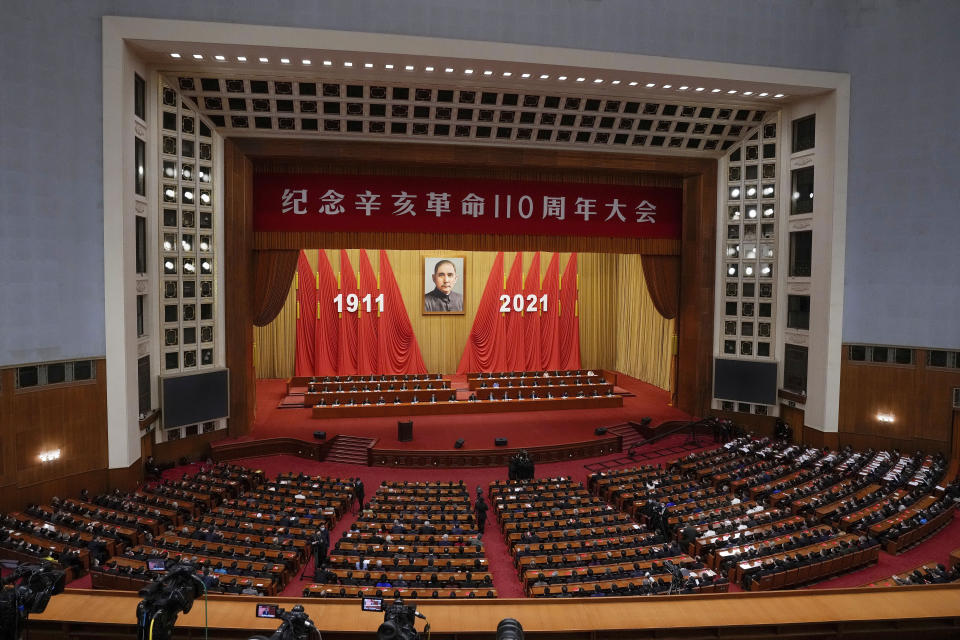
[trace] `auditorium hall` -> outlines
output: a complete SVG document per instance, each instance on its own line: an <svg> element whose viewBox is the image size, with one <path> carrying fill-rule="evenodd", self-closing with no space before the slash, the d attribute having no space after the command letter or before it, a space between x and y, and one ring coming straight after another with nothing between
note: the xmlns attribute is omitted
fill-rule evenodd
<svg viewBox="0 0 960 640"><path fill-rule="evenodd" d="M960 156L956 131L960 4L947 0L292 0L281 2L5 0L0 115L0 640L72 638L501 638L953 638L960 628L960 259Z"/></svg>

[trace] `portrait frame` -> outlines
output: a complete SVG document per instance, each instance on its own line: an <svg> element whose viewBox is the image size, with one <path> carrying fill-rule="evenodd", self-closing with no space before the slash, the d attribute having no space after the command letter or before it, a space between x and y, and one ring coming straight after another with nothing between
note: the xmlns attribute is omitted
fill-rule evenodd
<svg viewBox="0 0 960 640"><path fill-rule="evenodd" d="M435 252L430 254L422 254L422 271L423 300L421 307L421 315L464 315L466 300L465 292L466 288L466 256L459 254L448 254ZM460 301L459 309L454 310L446 310L438 309L435 303L431 302L431 294L438 288L433 278L436 264L447 261L452 262L456 273L456 280L451 290L451 298L458 296Z"/></svg>

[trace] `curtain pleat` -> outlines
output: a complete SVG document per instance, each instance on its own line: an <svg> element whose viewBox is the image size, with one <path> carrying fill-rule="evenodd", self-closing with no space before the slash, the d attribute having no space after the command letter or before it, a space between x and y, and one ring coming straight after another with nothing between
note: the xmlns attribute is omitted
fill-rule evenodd
<svg viewBox="0 0 960 640"><path fill-rule="evenodd" d="M525 338L523 311L517 312L514 305L515 296L522 296L523 290L522 253L517 251L509 275L506 281L504 293L509 296L508 307L510 311L504 314L505 330L504 370L516 371L523 370L526 362L526 355L524 345L524 336ZM526 306L524 301L522 308Z"/></svg>
<svg viewBox="0 0 960 640"><path fill-rule="evenodd" d="M315 278L305 252L301 251L299 255L296 276L297 302L296 345L294 375L299 376L314 376L316 329L316 316L315 309L317 302L317 294Z"/></svg>
<svg viewBox="0 0 960 640"><path fill-rule="evenodd" d="M266 250L254 252L254 266L253 321L255 326L262 327L270 323L280 312L290 291L291 282L297 267L299 252L295 250Z"/></svg>
<svg viewBox="0 0 960 640"><path fill-rule="evenodd" d="M581 363L579 322L577 301L578 295L577 254L573 252L569 259L560 284L560 316L558 320L558 335L559 369L580 369Z"/></svg>
<svg viewBox="0 0 960 640"><path fill-rule="evenodd" d="M542 292L547 298L547 311L541 315L541 370L555 370L560 368L559 346L558 339L558 325L560 304L559 289L559 254L554 252L547 267L542 286Z"/></svg>
<svg viewBox="0 0 960 640"><path fill-rule="evenodd" d="M492 267L469 334L457 372L461 374L471 372L489 372L502 370L505 336L504 314L500 312L500 295L503 290L504 260L504 252L498 252Z"/></svg>
<svg viewBox="0 0 960 640"><path fill-rule="evenodd" d="M541 363L541 344L540 325L541 307L539 299L541 295L540 286L540 253L536 252L533 257L527 273L523 292L525 299L531 294L537 297L537 312L524 312L523 316L524 332L525 358L521 369L528 371L534 371L540 369Z"/></svg>
<svg viewBox="0 0 960 640"><path fill-rule="evenodd" d="M679 302L679 279L680 263L679 256L659 255L643 255L641 260L647 289L657 310L664 318L671 319L677 317Z"/></svg>
<svg viewBox="0 0 960 640"><path fill-rule="evenodd" d="M384 311L379 318L378 356L381 373L389 374L422 374L427 372L418 343L390 262L385 251L381 250L379 254L379 263L381 278L381 290L384 295Z"/></svg>
<svg viewBox="0 0 960 640"><path fill-rule="evenodd" d="M342 296L342 310L339 314L339 338L337 375L355 375L357 371L357 362L358 326L356 313L351 313L347 310L348 296L352 294L356 295L358 290L357 275L353 270L349 257L346 250L340 250L340 283L339 292Z"/></svg>
<svg viewBox="0 0 960 640"><path fill-rule="evenodd" d="M367 375L380 373L378 353L379 346L378 327L380 314L376 300L380 292L378 287L377 278L366 251L360 249L360 268L359 291L360 302L359 315L357 320L358 328L358 373ZM370 295L370 312L364 301Z"/></svg>
<svg viewBox="0 0 960 640"><path fill-rule="evenodd" d="M318 302L316 310L315 375L326 376L335 375L338 369L339 351L339 318L333 301L337 293L337 282L330 262L325 250L321 249L318 252L317 278L318 286L317 296Z"/></svg>
<svg viewBox="0 0 960 640"><path fill-rule="evenodd" d="M618 257L617 296L619 303L616 308L617 320L617 347L616 370L664 389L670 389L670 367L672 338L674 331L675 321L662 316L656 307L644 283L644 272L639 255L623 255Z"/></svg>

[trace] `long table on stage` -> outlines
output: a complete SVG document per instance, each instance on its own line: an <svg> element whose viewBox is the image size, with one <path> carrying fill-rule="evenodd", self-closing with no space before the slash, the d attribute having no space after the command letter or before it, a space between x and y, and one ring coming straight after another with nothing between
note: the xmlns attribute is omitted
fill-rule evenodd
<svg viewBox="0 0 960 640"><path fill-rule="evenodd" d="M838 629L881 638L923 637L929 639L954 637L960 624L960 583L886 588L805 590L696 595L567 599L470 599L413 601L429 620L435 638L493 638L498 621L508 616L520 620L527 637L547 639L561 634L569 640L596 638L785 637L837 637ZM189 614L182 614L175 625L179 634L202 635L206 616L214 638L247 637L252 633L273 633L280 621L255 617L256 602L279 604L288 610L300 602L326 640L373 637L384 617L361 611L356 598L346 599L278 598L210 595L208 613L201 598L197 600ZM70 590L52 598L43 614L32 614L28 626L32 640L72 637L131 637L140 596L132 592ZM418 620L417 629L422 630L423 622Z"/></svg>
<svg viewBox="0 0 960 640"><path fill-rule="evenodd" d="M312 417L321 419L334 418L396 416L425 415L458 415L462 414L579 409L614 408L623 407L623 398L617 395L610 396L522 399L502 400L448 401L389 404L377 405L378 404L345 406L313 406Z"/></svg>

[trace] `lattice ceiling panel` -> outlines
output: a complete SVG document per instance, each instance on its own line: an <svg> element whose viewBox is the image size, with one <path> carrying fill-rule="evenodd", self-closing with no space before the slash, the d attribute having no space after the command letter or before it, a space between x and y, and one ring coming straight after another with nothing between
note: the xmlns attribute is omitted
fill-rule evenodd
<svg viewBox="0 0 960 640"><path fill-rule="evenodd" d="M526 146L571 147L641 152L716 156L746 137L768 113L757 106L686 101L569 95L551 91L525 92L487 88L479 90L423 84L359 83L321 79L317 80L179 75L170 79L225 135L262 136L311 136L383 139L453 140L462 143L520 144Z"/></svg>

